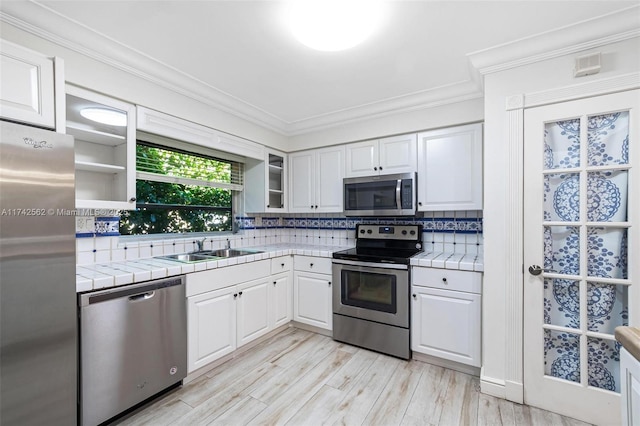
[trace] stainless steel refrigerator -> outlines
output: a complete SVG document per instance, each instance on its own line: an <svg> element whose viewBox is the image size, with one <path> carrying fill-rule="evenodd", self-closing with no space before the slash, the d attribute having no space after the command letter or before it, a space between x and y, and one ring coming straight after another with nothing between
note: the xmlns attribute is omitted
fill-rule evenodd
<svg viewBox="0 0 640 426"><path fill-rule="evenodd" d="M75 231L74 144L73 137L36 128L0 121L0 425L75 425L77 421L77 318L75 286Z"/></svg>

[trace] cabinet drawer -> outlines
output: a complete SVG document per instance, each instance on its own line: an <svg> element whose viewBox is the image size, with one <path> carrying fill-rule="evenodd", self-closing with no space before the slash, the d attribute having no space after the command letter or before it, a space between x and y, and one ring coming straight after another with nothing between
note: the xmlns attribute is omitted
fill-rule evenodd
<svg viewBox="0 0 640 426"><path fill-rule="evenodd" d="M271 259L271 275L277 274L283 272L290 271L292 266L292 256L284 256Z"/></svg>
<svg viewBox="0 0 640 426"><path fill-rule="evenodd" d="M294 269L298 271L302 271L319 273L324 274L332 274L332 259L323 257L303 256L296 255L294 258Z"/></svg>
<svg viewBox="0 0 640 426"><path fill-rule="evenodd" d="M413 267L412 272L412 284L418 286L435 288L481 294L482 280L482 273L475 272L432 268Z"/></svg>

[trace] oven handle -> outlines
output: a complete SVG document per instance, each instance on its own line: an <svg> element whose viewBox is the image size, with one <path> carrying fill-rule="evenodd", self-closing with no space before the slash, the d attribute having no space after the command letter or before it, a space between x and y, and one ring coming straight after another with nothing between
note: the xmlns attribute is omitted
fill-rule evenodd
<svg viewBox="0 0 640 426"><path fill-rule="evenodd" d="M402 207L401 192L401 188L402 180L400 179L397 180L396 191L396 208L401 211Z"/></svg>
<svg viewBox="0 0 640 426"><path fill-rule="evenodd" d="M376 268L383 269L408 270L408 265L402 264L381 263L371 262L354 261L341 259L332 259L332 263L335 264L347 265L356 266Z"/></svg>

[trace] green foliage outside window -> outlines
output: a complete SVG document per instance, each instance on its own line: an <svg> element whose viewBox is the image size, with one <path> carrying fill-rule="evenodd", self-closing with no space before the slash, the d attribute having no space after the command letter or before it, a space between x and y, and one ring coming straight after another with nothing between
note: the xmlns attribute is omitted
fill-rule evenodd
<svg viewBox="0 0 640 426"><path fill-rule="evenodd" d="M232 230L232 190L217 188L204 185L177 183L138 179L136 183L137 209L133 211L126 211L121 214L120 231L121 235L131 235L165 233L226 231ZM152 173L163 176L174 176L178 178L194 179L205 182L215 182L232 183L232 163L190 153L174 151L155 146L138 143L136 171Z"/></svg>

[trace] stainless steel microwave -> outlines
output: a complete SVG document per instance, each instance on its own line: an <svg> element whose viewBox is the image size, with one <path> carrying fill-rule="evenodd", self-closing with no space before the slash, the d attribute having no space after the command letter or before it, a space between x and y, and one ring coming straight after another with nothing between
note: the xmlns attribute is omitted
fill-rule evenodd
<svg viewBox="0 0 640 426"><path fill-rule="evenodd" d="M346 216L413 216L416 212L416 177L414 172L404 174L397 174L351 178L344 178L344 211Z"/></svg>

